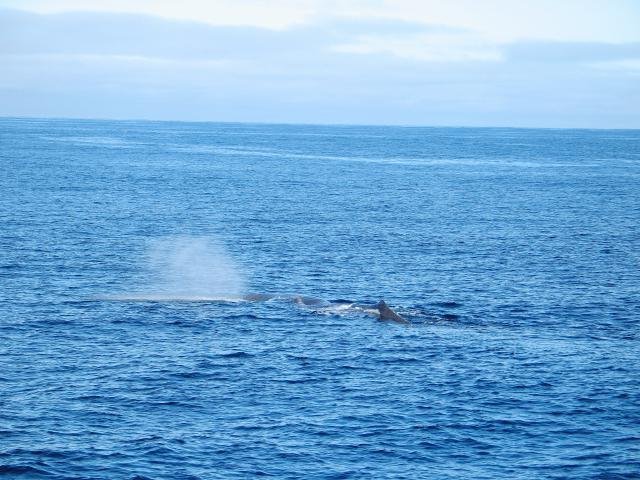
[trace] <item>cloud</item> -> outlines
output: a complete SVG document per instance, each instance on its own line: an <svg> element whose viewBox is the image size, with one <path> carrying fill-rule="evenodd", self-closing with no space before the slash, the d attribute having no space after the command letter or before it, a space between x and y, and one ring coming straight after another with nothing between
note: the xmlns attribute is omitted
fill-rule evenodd
<svg viewBox="0 0 640 480"><path fill-rule="evenodd" d="M191 21L224 26L243 26L267 28L278 30L303 22L315 9L315 0L272 0L268 2L261 0L86 0L2 0L5 7L26 10L31 12L48 14L76 12L119 13L153 16L174 20ZM331 8L330 0L321 0L328 3L325 7Z"/></svg>
<svg viewBox="0 0 640 480"><path fill-rule="evenodd" d="M312 22L282 30L243 26L216 26L200 22L173 20L145 15L121 13L73 12L44 15L15 10L0 10L0 54L34 54L113 55L186 60L254 59L279 58L323 54L327 52L367 55L384 55L410 60L429 62L495 61L560 63L620 61L640 58L640 43L629 43L520 41L506 45L489 41L473 30L383 18L318 17Z"/></svg>
<svg viewBox="0 0 640 480"><path fill-rule="evenodd" d="M383 35L377 34L361 35L352 41L334 46L333 50L337 52L370 55L386 54L400 58L422 62L463 62L486 61L502 61L502 54L499 45L486 42L476 34L472 32L458 33L439 32L397 36Z"/></svg>
<svg viewBox="0 0 640 480"><path fill-rule="evenodd" d="M623 60L615 60L595 62L591 64L592 67L600 70L613 72L619 74L621 73L635 75L637 76L640 75L640 58L635 59Z"/></svg>
<svg viewBox="0 0 640 480"><path fill-rule="evenodd" d="M152 16L116 13L77 12L42 15L18 11L6 10L0 14L0 26L4 40L0 44L0 53L18 54L112 55L183 59L258 58L278 58L322 53L328 51L357 54L380 54L421 61L438 61L497 60L501 56L494 45L486 44L475 33L464 29L381 18L319 17L312 22L279 31L256 27L236 26L215 26L198 22L169 20Z"/></svg>
<svg viewBox="0 0 640 480"><path fill-rule="evenodd" d="M0 11L0 29L1 33L0 54L81 54L132 55L163 58L209 59L229 56L247 58L307 53L319 50L327 50L337 45L360 41L366 37L390 41L408 39L409 43L415 35L453 36L465 33L459 29L408 22L402 20L335 18L329 17L317 18L314 22L279 31L258 27L236 26L216 26L198 22L172 20L139 14L76 12L43 15L13 10Z"/></svg>
<svg viewBox="0 0 640 480"><path fill-rule="evenodd" d="M4 6L42 13L56 13L76 11L154 15L169 19L197 21L215 25L264 27L279 30L310 22L328 12L337 17L405 20L410 23L437 24L477 31L486 41L505 43L522 40L573 41L623 43L640 41L640 7L636 0L538 0L530 2L507 0L382 0L115 0L1 0Z"/></svg>
<svg viewBox="0 0 640 480"><path fill-rule="evenodd" d="M258 56L266 52L278 51L289 46L290 39L272 30L254 27L223 27L188 21L174 21L144 15L82 12L42 15L16 11L5 11L0 14L0 29L2 37L0 44L0 53L11 54L84 54L107 55L132 55L163 58L214 58L228 55L239 56Z"/></svg>
<svg viewBox="0 0 640 480"><path fill-rule="evenodd" d="M251 26L223 26L134 14L87 12L72 12L44 15L12 10L0 11L0 114L128 118L326 123L375 123L453 125L600 126L638 125L638 79L623 72L623 65L634 65L638 44L613 45L595 42L537 42L499 43L487 40L475 30L384 18L323 16L280 30Z"/></svg>
<svg viewBox="0 0 640 480"><path fill-rule="evenodd" d="M625 60L640 59L640 42L617 44L598 42L519 42L506 46L505 51L506 58L515 62L573 63L619 61Z"/></svg>

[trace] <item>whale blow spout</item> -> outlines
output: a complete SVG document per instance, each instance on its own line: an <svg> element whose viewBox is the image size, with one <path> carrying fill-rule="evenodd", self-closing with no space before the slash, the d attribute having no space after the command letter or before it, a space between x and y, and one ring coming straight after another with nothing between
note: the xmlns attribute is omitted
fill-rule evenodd
<svg viewBox="0 0 640 480"><path fill-rule="evenodd" d="M402 317L389 307L384 300L380 300L376 306L379 312L380 320L385 320L392 321L405 324L410 324L410 322Z"/></svg>

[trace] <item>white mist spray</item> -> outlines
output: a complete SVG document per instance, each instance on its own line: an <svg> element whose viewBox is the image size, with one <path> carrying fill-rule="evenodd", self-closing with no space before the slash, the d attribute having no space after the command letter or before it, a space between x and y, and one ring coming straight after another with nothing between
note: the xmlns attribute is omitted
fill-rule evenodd
<svg viewBox="0 0 640 480"><path fill-rule="evenodd" d="M146 266L148 278L148 287L143 289L150 297L172 299L229 299L240 298L245 292L245 283L244 278L221 242L211 237L173 236L151 241L146 260Z"/></svg>

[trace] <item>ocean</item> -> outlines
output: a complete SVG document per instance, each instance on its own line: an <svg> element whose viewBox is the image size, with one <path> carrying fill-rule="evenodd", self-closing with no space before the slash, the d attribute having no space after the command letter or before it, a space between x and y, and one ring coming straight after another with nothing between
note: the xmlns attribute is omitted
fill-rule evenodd
<svg viewBox="0 0 640 480"><path fill-rule="evenodd" d="M320 479L432 478L437 479L623 479L640 478L640 131L289 125L1 118L0 133L0 477L22 479L204 479L261 477ZM366 306L383 299L411 325L380 321ZM243 301L248 293L269 294L265 301ZM318 304L296 302L297 296L314 297Z"/></svg>

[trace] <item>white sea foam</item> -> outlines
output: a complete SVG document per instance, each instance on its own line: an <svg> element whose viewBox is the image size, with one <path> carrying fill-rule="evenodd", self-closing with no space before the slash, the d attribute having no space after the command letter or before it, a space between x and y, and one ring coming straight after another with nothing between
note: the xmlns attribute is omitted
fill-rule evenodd
<svg viewBox="0 0 640 480"><path fill-rule="evenodd" d="M96 146L110 148L116 148L120 149L125 148L136 148L144 145L144 143L127 140L121 138L105 136L42 136L41 138L51 141L71 143L78 145Z"/></svg>
<svg viewBox="0 0 640 480"><path fill-rule="evenodd" d="M525 161L514 159L507 159L437 158L389 157L370 157L310 154L271 148L257 148L234 145L223 147L207 145L184 146L176 145L167 145L167 149L171 151L197 153L207 153L215 155L232 156L247 156L273 158L283 158L297 160L319 160L341 162L347 162L400 165L421 167L440 166L477 166L535 168L588 167L596 167L600 164L591 163L541 162Z"/></svg>

